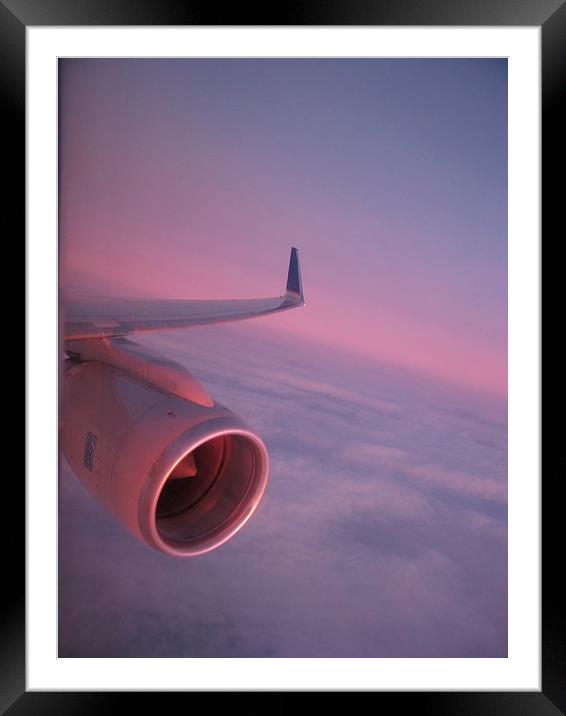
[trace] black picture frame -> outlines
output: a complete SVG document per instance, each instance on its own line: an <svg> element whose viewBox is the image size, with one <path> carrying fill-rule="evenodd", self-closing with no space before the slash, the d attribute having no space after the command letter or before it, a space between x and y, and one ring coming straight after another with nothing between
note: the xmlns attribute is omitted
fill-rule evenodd
<svg viewBox="0 0 566 716"><path fill-rule="evenodd" d="M286 3L276 8L209 4L171 0L0 0L0 78L5 145L9 150L4 155L5 200L3 204L4 223L13 227L12 236L25 225L25 100L26 26L111 25L408 25L540 26L542 30L542 125L543 227L547 233L560 230L564 190L560 177L562 161L559 149L566 119L559 100L566 87L566 0L475 0L462 3L449 0L382 0L317 3ZM558 547L563 544L560 490L560 473L545 482L543 491L542 618L542 689L538 692L376 692L377 706L403 706L422 713L447 714L566 714L566 679L565 620L560 588L562 558ZM5 568L4 607L1 612L0 667L0 709L15 715L34 713L81 714L107 712L114 708L132 707L129 699L142 696L145 706L157 705L155 693L128 693L128 705L120 692L26 692L25 663L25 584L24 479L14 472L4 480L4 505L14 505L9 520L2 520L5 552L11 552L12 566ZM175 695L158 692L160 710L164 709L163 699Z"/></svg>

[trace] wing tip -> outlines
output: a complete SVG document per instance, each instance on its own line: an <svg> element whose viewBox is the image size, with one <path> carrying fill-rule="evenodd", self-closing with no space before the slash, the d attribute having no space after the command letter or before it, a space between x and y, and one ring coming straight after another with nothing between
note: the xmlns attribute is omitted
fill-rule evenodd
<svg viewBox="0 0 566 716"><path fill-rule="evenodd" d="M291 247L286 287L286 294L292 296L293 298L298 297L301 305L304 304L304 297L301 276L299 257L297 247Z"/></svg>

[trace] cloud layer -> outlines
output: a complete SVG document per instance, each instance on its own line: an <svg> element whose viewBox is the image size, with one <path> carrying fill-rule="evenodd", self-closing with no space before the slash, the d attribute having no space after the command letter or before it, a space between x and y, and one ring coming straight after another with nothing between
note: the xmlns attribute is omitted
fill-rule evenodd
<svg viewBox="0 0 566 716"><path fill-rule="evenodd" d="M294 352L292 346L265 338L259 321L250 328L209 328L139 339L190 367L216 398L244 417L266 441L271 460L270 482L261 507L241 533L213 553L192 560L172 560L136 542L90 499L64 463L60 477L59 656L265 657L501 657L507 654L507 437L504 406L482 405L480 401L343 357Z"/></svg>

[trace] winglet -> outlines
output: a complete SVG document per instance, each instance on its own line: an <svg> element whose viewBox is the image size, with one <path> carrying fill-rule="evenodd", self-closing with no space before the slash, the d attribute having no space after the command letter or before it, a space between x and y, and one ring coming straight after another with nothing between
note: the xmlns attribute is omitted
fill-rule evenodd
<svg viewBox="0 0 566 716"><path fill-rule="evenodd" d="M292 246L291 251L288 273L286 288L286 293L300 297L302 303L304 300L298 254L298 249Z"/></svg>

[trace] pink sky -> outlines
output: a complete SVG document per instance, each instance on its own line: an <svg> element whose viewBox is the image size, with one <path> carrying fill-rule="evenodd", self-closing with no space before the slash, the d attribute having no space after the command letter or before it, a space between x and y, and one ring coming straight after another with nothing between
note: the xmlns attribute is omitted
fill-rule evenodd
<svg viewBox="0 0 566 716"><path fill-rule="evenodd" d="M60 214L63 285L89 293L184 298L231 298L281 294L290 245L299 247L306 301L305 309L261 320L265 330L279 332L433 375L478 391L506 397L507 367L506 320L506 66L504 61L162 61L67 61L61 70L61 173Z"/></svg>

